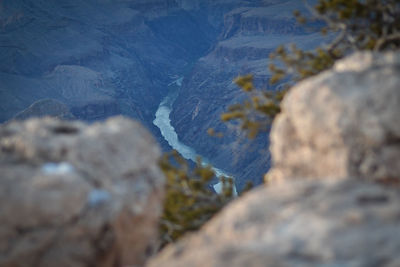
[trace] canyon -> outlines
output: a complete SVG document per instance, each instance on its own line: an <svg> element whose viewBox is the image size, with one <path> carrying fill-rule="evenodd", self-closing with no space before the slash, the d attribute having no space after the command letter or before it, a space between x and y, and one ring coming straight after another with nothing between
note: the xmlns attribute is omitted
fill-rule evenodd
<svg viewBox="0 0 400 267"><path fill-rule="evenodd" d="M169 84L183 76L182 85L179 89L169 117L180 141L206 158L217 168L227 171L236 178L236 186L239 192L250 179L255 185L262 183L262 177L271 164L268 149L268 132L250 142L240 130L220 122L220 116L231 104L243 101L245 95L231 82L237 75L250 73L254 74L256 86L264 89L277 90L268 86L268 54L280 44L294 43L300 48L311 48L321 43L321 39L315 31L306 31L298 25L292 15L294 10L307 11L302 2L293 0L280 1L274 0L196 0L117 0L113 1L97 0L80 1L75 0L48 1L44 0L5 0L0 2L0 123L15 118L49 115L79 119L91 122L102 120L114 115L124 115L139 121L154 134L164 151L172 149L153 122L160 104L169 93ZM210 127L224 134L224 138L217 138L206 135Z"/></svg>

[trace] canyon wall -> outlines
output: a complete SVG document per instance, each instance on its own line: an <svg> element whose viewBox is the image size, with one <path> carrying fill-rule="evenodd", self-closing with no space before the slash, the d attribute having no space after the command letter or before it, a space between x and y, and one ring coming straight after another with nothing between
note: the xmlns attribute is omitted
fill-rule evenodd
<svg viewBox="0 0 400 267"><path fill-rule="evenodd" d="M230 171L236 179L236 186L240 190L244 187L247 181L251 181L255 184L261 183L263 174L268 170L270 163L269 152L265 149L268 145L268 132L253 140L249 141L243 132L234 127L228 127L221 122L220 117L222 113L227 111L227 107L233 104L242 102L245 97L244 93L232 82L238 75L253 73L256 86L261 89L277 90L269 85L268 56L273 51L281 44L295 43L300 48L311 48L321 43L321 38L318 33L306 31L298 25L292 14L294 10L306 11L302 1L267 1L254 6L236 8L227 13L224 18L224 25L214 48L205 56L200 58L184 81L182 90L175 104L172 114L172 122L178 134L186 144L190 144L201 154L206 156L219 168ZM224 134L224 138L214 138L206 135L208 128L213 128Z"/></svg>
<svg viewBox="0 0 400 267"><path fill-rule="evenodd" d="M111 116L120 114L140 120L157 138L165 151L170 148L152 122L159 103L168 93L168 84L180 77L184 77L183 85L170 118L179 138L221 169L228 170L237 178L237 185L240 190L248 179L258 185L269 164L269 153L264 149L268 144L267 134L250 143L237 129L228 129L220 120L220 115L230 104L240 102L245 97L231 81L239 74L253 73L258 87L268 87L269 74L267 70L268 55L278 44L293 42L302 47L310 47L320 42L317 35L303 30L297 25L292 15L293 10L306 10L302 2L293 0L280 1L276 0L198 0L194 1L182 0L90 0L86 1L70 0L53 1L37 0L5 0L0 2L0 122L28 116L53 115L55 110L68 110L71 114L66 117L91 121L102 120ZM210 126L226 134L222 140L208 136L206 132ZM49 100L58 105L49 110L41 104L50 102L43 100Z"/></svg>
<svg viewBox="0 0 400 267"><path fill-rule="evenodd" d="M267 174L268 183L247 193L229 204L198 231L186 236L176 243L168 246L152 259L146 266L183 267L187 266L200 267L240 267L245 266L258 267L273 266L286 267L295 266L302 267L351 266L355 267L378 266L392 267L400 265L400 233L398 229L400 221L400 167L400 125L396 123L400 109L400 93L398 86L400 82L400 56L398 52L376 53L362 52L337 61L333 68L296 84L285 97L281 112L273 123L271 133L271 152L274 163L272 170Z"/></svg>
<svg viewBox="0 0 400 267"><path fill-rule="evenodd" d="M201 10L184 10L174 1L77 1L73 0L49 1L8 0L0 2L0 95L2 100L0 106L0 121L8 120L18 112L28 107L33 103L44 98L51 98L65 103L78 119L91 120L103 119L114 114L124 114L138 119L150 127L154 113L161 99L166 93L166 84L185 69L189 63L200 56L209 48L216 36L216 26L209 23Z"/></svg>

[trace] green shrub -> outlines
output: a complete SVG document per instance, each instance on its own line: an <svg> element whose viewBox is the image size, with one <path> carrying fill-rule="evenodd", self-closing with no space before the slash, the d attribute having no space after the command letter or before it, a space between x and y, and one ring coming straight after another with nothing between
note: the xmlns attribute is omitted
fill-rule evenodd
<svg viewBox="0 0 400 267"><path fill-rule="evenodd" d="M160 162L160 166L166 177L166 194L163 214L160 223L160 233L161 247L176 240L186 233L198 229L233 198L233 179L221 176L222 188L221 193L215 193L210 187L211 180L215 178L215 174L210 166L204 166L199 158L196 163L195 167L191 169L187 161L180 156L176 151L164 154Z"/></svg>

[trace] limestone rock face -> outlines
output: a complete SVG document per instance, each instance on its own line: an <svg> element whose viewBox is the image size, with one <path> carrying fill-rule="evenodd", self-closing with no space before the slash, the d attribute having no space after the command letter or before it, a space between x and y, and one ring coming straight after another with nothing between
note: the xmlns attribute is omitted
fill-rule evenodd
<svg viewBox="0 0 400 267"><path fill-rule="evenodd" d="M277 118L273 126L271 134L271 150L274 168L268 177L274 180L279 180L285 177L330 177L342 178L350 176L376 180L399 179L400 167L400 125L399 121L400 107L400 54L396 53L377 54L369 53L359 53L338 62L333 69L300 83L291 90L283 101L283 112Z"/></svg>
<svg viewBox="0 0 400 267"><path fill-rule="evenodd" d="M99 266L138 266L142 264L150 252L152 243L157 238L157 222L162 209L164 179L157 165L159 149L147 131L137 123L121 117L115 117L104 122L88 125L78 122L68 122L49 118L28 120L24 122L11 122L0 126L0 266L62 267Z"/></svg>
<svg viewBox="0 0 400 267"><path fill-rule="evenodd" d="M335 180L322 180L290 181L273 186L261 188L249 193L229 206L198 233L188 237L176 245L167 247L161 254L149 263L149 267L165 266L182 267L190 266L197 267L244 267L276 267L341 266L363 267L382 266L400 266L400 233L398 229L400 222L400 191L357 179Z"/></svg>

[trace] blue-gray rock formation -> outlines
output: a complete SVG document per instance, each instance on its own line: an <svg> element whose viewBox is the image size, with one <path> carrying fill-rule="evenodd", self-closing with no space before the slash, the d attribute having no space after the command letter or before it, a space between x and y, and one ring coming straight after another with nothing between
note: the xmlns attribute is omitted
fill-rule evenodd
<svg viewBox="0 0 400 267"><path fill-rule="evenodd" d="M166 84L176 75L180 74L187 64L207 50L214 38L216 28L207 21L207 16L202 16L200 11L196 13L183 9L174 1L77 1L73 0L53 1L8 0L0 2L0 95L2 100L0 106L0 121L5 121L40 99L51 98L65 103L77 118L87 120L103 119L114 114L123 114L139 119L149 125L162 96L166 94Z"/></svg>
<svg viewBox="0 0 400 267"><path fill-rule="evenodd" d="M72 114L68 106L61 102L53 99L42 99L35 102L30 106L22 111L16 114L13 118L19 120L21 120L36 117L42 117L49 116L67 120L76 118Z"/></svg>
<svg viewBox="0 0 400 267"><path fill-rule="evenodd" d="M218 42L208 54L198 60L190 74L185 77L183 87L172 112L172 123L182 140L196 149L199 153L207 156L216 167L227 170L236 178L236 186L240 192L248 180L260 185L264 173L268 170L270 163L270 155L266 148L268 144L268 133L264 133L252 142L248 140L243 132L236 128L229 128L221 123L220 116L230 105L242 102L245 96L243 92L232 82L238 75L253 74L256 86L261 89L276 90L276 87L269 86L270 74L268 70L268 54L273 51L281 44L295 43L299 48L310 49L323 42L319 33L306 31L298 25L292 14L293 10L300 10L304 13L307 11L302 1L267 1L262 4L236 8L226 14L224 18L224 27L218 38ZM210 127L224 134L223 138L211 138L205 134Z"/></svg>
<svg viewBox="0 0 400 267"><path fill-rule="evenodd" d="M255 73L257 85L266 86L269 76L267 71L268 53L281 43L295 42L301 47L311 46L319 42L315 34L302 31L291 16L294 9L305 10L302 2L295 0L195 0L116 0L112 1L94 0L81 1L77 0L2 0L0 6L0 122L6 121L34 105L37 110L44 110L42 99L52 99L66 105L75 118L90 121L101 120L113 115L122 114L139 120L158 138L164 149L168 148L159 131L152 123L157 107L168 92L168 84L180 77L184 77L183 86L171 114L172 123L180 139L220 168L231 172L237 179L238 189L242 188L246 178L260 184L262 174L268 169L269 153L260 154L259 149L267 146L267 137L261 137L251 144L247 141L236 143L236 139L245 139L242 133L228 131L224 140L207 136L206 131L210 127L226 131L219 117L226 107L243 99L243 95L231 82L238 74Z"/></svg>

